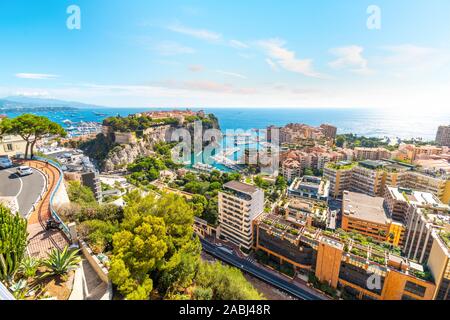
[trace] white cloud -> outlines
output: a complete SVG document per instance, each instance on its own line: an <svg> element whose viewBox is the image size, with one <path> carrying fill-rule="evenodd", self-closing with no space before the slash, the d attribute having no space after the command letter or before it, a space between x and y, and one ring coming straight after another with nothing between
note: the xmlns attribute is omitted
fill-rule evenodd
<svg viewBox="0 0 450 320"><path fill-rule="evenodd" d="M271 60L272 59L267 58L266 60L265 58L266 63L269 65L272 70L278 72L279 70L279 69L276 63Z"/></svg>
<svg viewBox="0 0 450 320"><path fill-rule="evenodd" d="M247 79L247 77L241 74L237 73L231 72L220 70L216 70L216 74L217 73L228 76L240 78L245 79Z"/></svg>
<svg viewBox="0 0 450 320"><path fill-rule="evenodd" d="M250 47L246 44L240 41L236 40L230 40L229 42L230 46L231 46L237 49L245 49Z"/></svg>
<svg viewBox="0 0 450 320"><path fill-rule="evenodd" d="M373 72L368 66L368 62L363 56L364 48L356 45L349 46L336 48L331 49L330 52L338 58L328 64L335 69L349 69L351 72L366 75L372 74Z"/></svg>
<svg viewBox="0 0 450 320"><path fill-rule="evenodd" d="M18 73L14 76L21 79L46 80L53 79L60 77L57 75L49 74L45 74L27 73Z"/></svg>
<svg viewBox="0 0 450 320"><path fill-rule="evenodd" d="M297 59L294 51L291 51L285 48L285 41L278 39L261 40L258 43L265 51L268 56L277 62L279 66L288 71L305 75L305 76L317 78L325 78L325 76L315 71L313 67L313 61L310 59Z"/></svg>
<svg viewBox="0 0 450 320"><path fill-rule="evenodd" d="M180 24L174 24L169 26L168 25L167 29L177 33L188 35L199 39L210 41L217 41L219 40L223 37L218 33L204 29L197 29L184 26Z"/></svg>
<svg viewBox="0 0 450 320"><path fill-rule="evenodd" d="M155 46L155 49L159 54L168 56L173 55L186 54L190 54L195 53L195 49L185 46L173 41L163 41Z"/></svg>
<svg viewBox="0 0 450 320"><path fill-rule="evenodd" d="M378 58L377 62L382 65L389 67L395 74L400 76L408 73L427 72L441 69L442 67L450 65L450 53L448 50L428 47L423 47L410 44L401 44L403 45L387 46L380 48L388 53L388 55Z"/></svg>

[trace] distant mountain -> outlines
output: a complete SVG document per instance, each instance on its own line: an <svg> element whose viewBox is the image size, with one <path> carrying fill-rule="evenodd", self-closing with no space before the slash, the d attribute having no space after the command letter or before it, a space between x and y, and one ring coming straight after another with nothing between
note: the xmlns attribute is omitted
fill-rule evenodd
<svg viewBox="0 0 450 320"><path fill-rule="evenodd" d="M99 108L99 106L91 105L86 104L77 102L52 99L45 99L32 97L20 96L10 96L0 100L0 113L13 112L27 112L40 111L63 110L77 109L88 108Z"/></svg>
<svg viewBox="0 0 450 320"><path fill-rule="evenodd" d="M101 107L99 106L91 105L73 101L68 101L53 99L38 98L34 97L20 96L10 96L2 99L7 101L26 104L31 104L51 106L53 105L58 106L66 106L80 108L84 108Z"/></svg>

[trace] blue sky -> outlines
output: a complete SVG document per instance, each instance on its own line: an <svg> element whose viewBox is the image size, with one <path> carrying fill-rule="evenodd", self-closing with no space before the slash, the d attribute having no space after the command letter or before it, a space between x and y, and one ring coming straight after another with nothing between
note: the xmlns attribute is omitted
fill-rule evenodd
<svg viewBox="0 0 450 320"><path fill-rule="evenodd" d="M450 106L450 0L413 1L397 0L345 1L323 0L284 1L254 0L237 1L213 0L193 1L107 0L43 0L37 1L21 0L0 1L0 96L24 95L73 100L109 106L132 107L351 107L386 108L444 108ZM69 30L66 26L67 6L77 4L81 11L81 30ZM366 26L369 5L375 5L381 9L381 29L371 30Z"/></svg>

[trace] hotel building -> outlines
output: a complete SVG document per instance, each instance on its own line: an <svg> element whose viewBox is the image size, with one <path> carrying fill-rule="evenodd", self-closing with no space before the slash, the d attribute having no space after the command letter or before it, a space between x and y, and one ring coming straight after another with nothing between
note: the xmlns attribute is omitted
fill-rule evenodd
<svg viewBox="0 0 450 320"><path fill-rule="evenodd" d="M257 216L263 212L264 208L264 192L255 186L236 181L231 181L223 185L224 191L218 193L218 199L219 223L220 227L219 236L247 250L251 249L253 242L252 222Z"/></svg>

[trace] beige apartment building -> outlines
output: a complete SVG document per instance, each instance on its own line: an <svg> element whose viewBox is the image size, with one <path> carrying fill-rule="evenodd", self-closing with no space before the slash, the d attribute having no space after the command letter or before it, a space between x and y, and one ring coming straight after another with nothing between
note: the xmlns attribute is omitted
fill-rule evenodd
<svg viewBox="0 0 450 320"><path fill-rule="evenodd" d="M391 152L388 150L384 148L372 148L356 147L354 150L356 160L375 160L390 159L391 157Z"/></svg>
<svg viewBox="0 0 450 320"><path fill-rule="evenodd" d="M343 194L344 190L350 190L352 179L353 168L358 164L355 162L341 161L336 163L328 163L324 168L324 178L330 181L330 196L334 198L340 198Z"/></svg>
<svg viewBox="0 0 450 320"><path fill-rule="evenodd" d="M429 257L433 242L433 232L438 231L445 230L450 221L450 207L444 204L432 193L420 191L399 187L387 187L385 194L385 206L393 219L403 223L406 227L405 238L403 249L405 256L420 263L425 263Z"/></svg>
<svg viewBox="0 0 450 320"><path fill-rule="evenodd" d="M450 204L450 176L446 172L425 170L418 171L414 166L393 162L395 161L379 161L368 160L362 161L357 164L343 163L329 163L325 166L324 173L324 177L330 181L330 195L335 198L341 197L344 190L347 190L359 192L374 196L374 195L383 196L385 191L386 186L397 186L427 192L433 193L445 204Z"/></svg>
<svg viewBox="0 0 450 320"><path fill-rule="evenodd" d="M219 223L219 237L225 239L246 250L251 250L253 243L253 236L252 223L254 219L264 211L264 192L255 186L236 181L231 181L223 185L224 191L219 192L218 199Z"/></svg>
<svg viewBox="0 0 450 320"><path fill-rule="evenodd" d="M25 154L26 144L25 140L23 140L20 136L6 135L2 135L4 136L0 136L0 156L5 156L12 157L17 155L18 154Z"/></svg>

